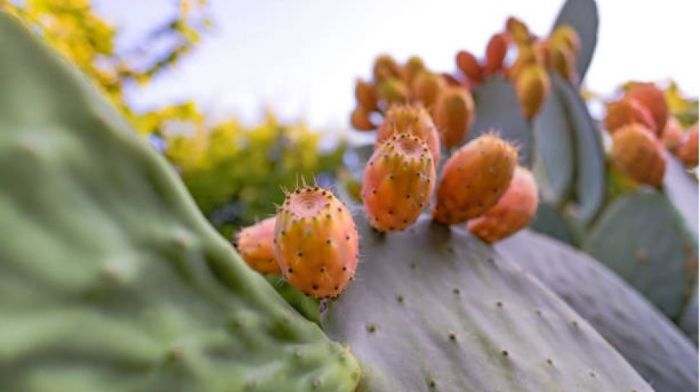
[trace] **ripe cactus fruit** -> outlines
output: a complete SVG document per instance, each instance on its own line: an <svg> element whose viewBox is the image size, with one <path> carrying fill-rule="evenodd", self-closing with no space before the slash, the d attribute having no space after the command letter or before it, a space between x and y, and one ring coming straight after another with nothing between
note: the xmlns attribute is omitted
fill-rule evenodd
<svg viewBox="0 0 700 392"><path fill-rule="evenodd" d="M384 54L386 55L381 55L376 58L373 67L373 77L376 82L380 82L390 78L401 78L401 69L397 62L391 56Z"/></svg>
<svg viewBox="0 0 700 392"><path fill-rule="evenodd" d="M246 263L255 270L263 274L280 274L280 268L275 258L274 247L275 217L271 217L241 230L236 237L236 248Z"/></svg>
<svg viewBox="0 0 700 392"><path fill-rule="evenodd" d="M532 65L525 68L517 77L515 85L516 92L524 114L527 119L532 119L541 109L550 91L550 81L546 71L541 65Z"/></svg>
<svg viewBox="0 0 700 392"><path fill-rule="evenodd" d="M484 75L491 75L502 69L504 60L508 49L508 42L505 34L496 34L492 36L487 45L485 63L483 69Z"/></svg>
<svg viewBox="0 0 700 392"><path fill-rule="evenodd" d="M422 103L426 108L431 109L434 107L440 95L446 86L447 85L444 79L440 75L427 72L422 72L415 77L411 86L411 91L414 99Z"/></svg>
<svg viewBox="0 0 700 392"><path fill-rule="evenodd" d="M333 195L331 191L317 187L303 187L288 194L278 212L275 230L275 254L282 273L291 285L308 295L318 298L336 297L340 294L354 275L358 259L358 237L354 221L347 207Z"/></svg>
<svg viewBox="0 0 700 392"><path fill-rule="evenodd" d="M545 44L537 45L520 46L518 49L518 55L517 57L507 72L509 78L516 80L518 75L526 68L532 65L538 65L536 64L545 65L547 58L547 50L545 50Z"/></svg>
<svg viewBox="0 0 700 392"><path fill-rule="evenodd" d="M408 88L402 80L397 78L388 78L378 83L377 92L378 96L385 104L387 108L396 103L407 103L409 96Z"/></svg>
<svg viewBox="0 0 700 392"><path fill-rule="evenodd" d="M476 57L471 53L467 51L462 50L457 53L456 58L456 63L459 70L468 78L470 82L477 83L481 82L483 79L483 70Z"/></svg>
<svg viewBox="0 0 700 392"><path fill-rule="evenodd" d="M511 181L517 162L517 149L506 141L494 134L487 133L471 141L462 147L446 162L437 190L436 204L433 210L433 217L436 221L446 224L454 224L461 223L481 215L495 205L507 189Z"/></svg>
<svg viewBox="0 0 700 392"><path fill-rule="evenodd" d="M493 243L509 236L526 226L535 215L538 205L538 189L533 176L527 169L518 166L515 170L512 180L506 191L496 204L483 215L468 222L467 229L486 243Z"/></svg>
<svg viewBox="0 0 700 392"><path fill-rule="evenodd" d="M474 102L470 92L461 87L451 86L446 88L440 97L435 108L435 121L444 144L448 149L459 145L468 133L474 121Z"/></svg>
<svg viewBox="0 0 700 392"><path fill-rule="evenodd" d="M625 125L636 123L643 125L647 129L653 132L656 126L652 116L649 110L637 100L631 97L623 97L622 99L607 104L606 115L604 121L604 125L607 131L612 134Z"/></svg>
<svg viewBox="0 0 700 392"><path fill-rule="evenodd" d="M351 124L355 129L363 131L369 131L375 129L374 125L370 119L370 112L362 106L356 107L351 114Z"/></svg>
<svg viewBox="0 0 700 392"><path fill-rule="evenodd" d="M612 136L613 143L611 157L614 166L621 172L640 183L651 185L657 187L661 185L666 167L666 160L663 151L663 147L650 130L639 124L630 124L618 129Z"/></svg>
<svg viewBox="0 0 700 392"><path fill-rule="evenodd" d="M373 154L365 167L362 191L362 197L370 224L377 230L382 232L403 230L412 224L417 220L429 199L433 189L436 175L434 163L426 143L420 138L408 133L395 133L391 138L380 144Z"/></svg>
<svg viewBox="0 0 700 392"><path fill-rule="evenodd" d="M367 111L372 111L378 109L377 102L377 97L376 92L374 86L369 83L362 80L358 79L355 86L355 96L358 104L362 107Z"/></svg>
<svg viewBox="0 0 700 392"><path fill-rule="evenodd" d="M579 53L581 46L581 42L580 37L578 33L575 29L568 25L559 25L551 34L548 40L551 45L557 47L565 47L572 51L575 55Z"/></svg>
<svg viewBox="0 0 700 392"><path fill-rule="evenodd" d="M427 70L421 58L417 56L411 56L407 61L403 67L403 73L404 81L410 86L413 82L417 75Z"/></svg>
<svg viewBox="0 0 700 392"><path fill-rule="evenodd" d="M529 44L532 38L528 28L526 24L520 20L514 17L509 17L506 22L506 30L510 36L513 41L518 45L525 45Z"/></svg>
<svg viewBox="0 0 700 392"><path fill-rule="evenodd" d="M683 139L677 151L677 157L683 162L686 167L692 168L698 166L698 124L696 123L683 137Z"/></svg>
<svg viewBox="0 0 700 392"><path fill-rule="evenodd" d="M393 105L386 114L377 132L377 146L394 135L400 133L406 132L419 138L425 142L429 150L435 166L439 165L440 159L440 141L438 132L428 111L423 107L419 105Z"/></svg>
<svg viewBox="0 0 700 392"><path fill-rule="evenodd" d="M627 96L632 97L648 108L654 120L655 125L654 129L657 135L660 135L665 126L669 113L667 102L663 92L652 83L633 83L627 92Z"/></svg>
<svg viewBox="0 0 700 392"><path fill-rule="evenodd" d="M674 152L678 149L682 142L684 134L683 128L680 122L673 116L669 116L667 120L666 124L661 135L661 139L663 144L669 151Z"/></svg>
<svg viewBox="0 0 700 392"><path fill-rule="evenodd" d="M547 65L556 72L566 79L573 83L578 83L578 76L576 68L576 55L574 51L567 46L558 46L548 45L546 53L547 53Z"/></svg>

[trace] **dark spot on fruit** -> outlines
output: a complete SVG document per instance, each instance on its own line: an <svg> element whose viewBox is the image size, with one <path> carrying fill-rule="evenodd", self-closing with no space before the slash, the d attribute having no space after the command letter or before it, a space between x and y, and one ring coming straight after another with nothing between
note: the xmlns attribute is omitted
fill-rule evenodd
<svg viewBox="0 0 700 392"><path fill-rule="evenodd" d="M302 256L303 258L303 252L299 252L298 251L297 256L301 258Z"/></svg>
<svg viewBox="0 0 700 392"><path fill-rule="evenodd" d="M314 284L313 283L312 288L314 291L318 290L318 285Z"/></svg>

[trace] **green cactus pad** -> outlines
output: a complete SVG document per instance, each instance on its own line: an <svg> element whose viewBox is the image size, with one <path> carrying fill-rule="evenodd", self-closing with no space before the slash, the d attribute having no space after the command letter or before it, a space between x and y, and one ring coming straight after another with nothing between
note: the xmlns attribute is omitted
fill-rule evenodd
<svg viewBox="0 0 700 392"><path fill-rule="evenodd" d="M259 276L242 262L229 244L208 225L168 164L130 129L82 77L15 20L0 11L0 233L0 376L2 391L354 391L360 375L356 361L345 348L328 340L318 326L302 318Z"/></svg>
<svg viewBox="0 0 700 392"><path fill-rule="evenodd" d="M668 198L682 217L686 227L696 239L698 236L698 218L699 214L698 207L699 194L698 189L698 181L688 173L682 163L672 155L667 153L666 158L667 164L663 182L664 192Z"/></svg>
<svg viewBox="0 0 700 392"><path fill-rule="evenodd" d="M523 114L514 87L508 80L501 76L495 76L480 85L474 91L474 96L476 111L474 124L467 138L469 140L489 131L498 130L501 137L514 143L519 147L519 160L522 165L531 166L534 146L531 126Z"/></svg>
<svg viewBox="0 0 700 392"><path fill-rule="evenodd" d="M679 326L693 342L698 343L698 287L697 283L685 308L682 316L679 322Z"/></svg>
<svg viewBox="0 0 700 392"><path fill-rule="evenodd" d="M696 349L681 332L681 331L624 281L588 255L549 238L529 231L523 231L495 245L497 251L541 281L557 294L585 319L623 355L650 384L658 392L698 391L698 354Z"/></svg>
<svg viewBox="0 0 700 392"><path fill-rule="evenodd" d="M567 244L575 244L575 237L566 219L557 207L547 203L541 203L538 205L537 214L530 224L529 227L537 232L545 234Z"/></svg>
<svg viewBox="0 0 700 392"><path fill-rule="evenodd" d="M654 190L642 189L636 192L625 194L609 205L583 241L583 249L605 264L642 293L664 313L673 319L677 319L681 314L684 305L689 297L697 275L697 249L695 243L687 234L684 227L674 209L664 196Z"/></svg>
<svg viewBox="0 0 700 392"><path fill-rule="evenodd" d="M548 184L546 192L543 188L543 195L552 203L559 204L570 195L574 178L575 165L574 142L574 136L567 110L560 93L556 89L552 89L540 113L535 117L533 128L535 136L536 152L544 168L545 182L538 179L538 183L544 183Z"/></svg>
<svg viewBox="0 0 700 392"><path fill-rule="evenodd" d="M373 231L358 211L356 220L363 243L362 258L355 280L341 297L322 314L322 324L328 335L349 345L364 367L364 376L359 390L376 392L392 391L652 391L630 365L583 319L541 284L501 258L493 249L461 230L435 224L425 217L407 231L382 236Z"/></svg>
<svg viewBox="0 0 700 392"><path fill-rule="evenodd" d="M581 81L583 80L592 60L597 42L597 35L599 22L597 6L595 0L567 0L560 12L555 22L553 30L560 25L568 25L574 28L578 32L581 43L581 49L576 62L578 74Z"/></svg>
<svg viewBox="0 0 700 392"><path fill-rule="evenodd" d="M553 73L551 75L553 89L561 98L568 115L570 127L573 130L576 162L576 169L575 173L576 181L575 193L578 204L577 218L584 224L590 223L597 215L605 200L606 190L606 161L600 133L596 127L578 90L558 75Z"/></svg>

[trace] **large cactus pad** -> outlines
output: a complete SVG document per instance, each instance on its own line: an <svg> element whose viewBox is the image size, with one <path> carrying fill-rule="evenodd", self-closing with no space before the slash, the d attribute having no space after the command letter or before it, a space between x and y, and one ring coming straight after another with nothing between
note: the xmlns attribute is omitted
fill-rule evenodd
<svg viewBox="0 0 700 392"><path fill-rule="evenodd" d="M316 325L302 318L276 294L264 279L247 268L227 243L209 226L164 160L126 127L91 86L10 17L0 12L0 243L0 378L3 391L307 391L312 390L353 391L360 377L358 365L346 349L328 340Z"/></svg>

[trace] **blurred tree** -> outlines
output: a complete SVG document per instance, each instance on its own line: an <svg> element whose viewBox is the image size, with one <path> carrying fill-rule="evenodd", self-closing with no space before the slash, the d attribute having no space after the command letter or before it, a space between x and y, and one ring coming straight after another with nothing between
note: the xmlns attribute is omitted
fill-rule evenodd
<svg viewBox="0 0 700 392"><path fill-rule="evenodd" d="M145 85L156 75L176 64L197 45L210 22L206 14L206 0L178 0L176 12L167 22L150 30L137 47L118 51L114 45L119 31L95 13L89 0L0 0L0 9L16 15L40 34L61 53L73 62L97 85L139 132L151 138L176 168L201 209L223 233L228 234L239 226L251 224L256 218L261 218L274 212L274 204L283 201L282 187L290 188L303 178L309 181L316 176L333 176L342 162L343 143L326 152L318 151L320 134L311 131L303 124L283 125L269 114L263 123L248 130L232 118L213 124L193 101L165 105L145 112L136 112L125 98L125 90L130 83Z"/></svg>

